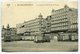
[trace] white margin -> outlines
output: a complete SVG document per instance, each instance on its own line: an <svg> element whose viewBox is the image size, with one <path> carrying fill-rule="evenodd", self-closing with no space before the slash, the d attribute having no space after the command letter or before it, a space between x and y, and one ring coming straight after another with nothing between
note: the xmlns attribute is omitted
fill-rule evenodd
<svg viewBox="0 0 80 54"><path fill-rule="evenodd" d="M1 3L3 1L6 2L4 0L0 0L0 54L80 54L79 52L80 52L80 40L79 40L78 46L79 46L79 51L78 52L1 52ZM78 33L79 33L79 35L78 36L79 38L78 39L80 39L80 29L79 28L80 28L80 0L78 0ZM32 0L24 0L24 1L32 1ZM10 0L12 3L14 0ZM47 1L53 1L53 0L47 0ZM40 1L40 0L35 0L35 1ZM17 0L17 1L21 1L21 0ZM71 1L75 1L75 0L71 0ZM67 1L70 1L70 0L67 0ZM41 0L41 1L43 1ZM23 0L22 0L23 1Z"/></svg>

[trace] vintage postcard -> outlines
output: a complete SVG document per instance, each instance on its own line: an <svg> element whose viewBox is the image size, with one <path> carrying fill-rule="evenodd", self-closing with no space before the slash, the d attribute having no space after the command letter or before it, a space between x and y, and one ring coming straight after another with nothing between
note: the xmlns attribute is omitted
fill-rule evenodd
<svg viewBox="0 0 80 54"><path fill-rule="evenodd" d="M1 3L2 7L2 23L1 36L1 40L2 52L78 52L78 20L77 22L78 16L78 4L77 0L50 0L52 1L46 0L47 1L43 0L40 1L36 0L25 1L23 0L19 1L19 0L14 1L10 0L6 0Z"/></svg>

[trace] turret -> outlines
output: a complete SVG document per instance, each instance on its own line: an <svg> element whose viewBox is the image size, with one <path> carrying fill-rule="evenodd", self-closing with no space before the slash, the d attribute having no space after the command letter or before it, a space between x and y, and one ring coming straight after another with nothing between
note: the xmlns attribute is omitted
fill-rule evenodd
<svg viewBox="0 0 80 54"><path fill-rule="evenodd" d="M67 8L65 9L69 8L66 4L64 7L65 8Z"/></svg>
<svg viewBox="0 0 80 54"><path fill-rule="evenodd" d="M43 15L40 13L38 17L39 18L43 18Z"/></svg>

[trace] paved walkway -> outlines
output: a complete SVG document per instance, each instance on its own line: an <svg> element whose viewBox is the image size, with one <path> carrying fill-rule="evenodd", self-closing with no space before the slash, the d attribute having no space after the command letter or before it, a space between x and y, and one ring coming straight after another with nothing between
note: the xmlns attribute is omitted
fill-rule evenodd
<svg viewBox="0 0 80 54"><path fill-rule="evenodd" d="M54 52L57 51L63 51L61 52L66 51L77 51L78 47L78 43L76 42L62 42L52 41L49 43L50 42L42 43L35 43L32 41L14 41L12 42L2 42L2 47L3 51L6 51L15 52L13 51L18 52L36 52L34 51L39 52L44 52L49 51L47 52L54 51Z"/></svg>

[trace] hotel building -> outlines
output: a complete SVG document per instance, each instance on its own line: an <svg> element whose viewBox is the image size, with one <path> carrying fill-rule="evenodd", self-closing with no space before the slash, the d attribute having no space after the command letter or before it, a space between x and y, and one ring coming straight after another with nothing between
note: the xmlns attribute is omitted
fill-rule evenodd
<svg viewBox="0 0 80 54"><path fill-rule="evenodd" d="M77 18L78 18L77 9L71 8L66 5L62 8L57 10L54 10L53 8L51 15L47 16L47 18L43 18L43 15L39 14L41 15L37 16L39 17L25 22L23 23L18 24L16 25L17 29L17 34L23 35L26 36L36 36L34 35L38 36L42 36L45 35L45 37L47 33L50 37L51 35L51 39L58 40L76 40L74 39L78 40L78 31L77 33L78 29L77 23L78 25Z"/></svg>
<svg viewBox="0 0 80 54"><path fill-rule="evenodd" d="M23 23L18 24L16 25L17 29L17 34L25 36L36 36L34 35L38 36L42 36L45 30L45 20L42 15L41 13L38 17L38 18L33 19L25 22Z"/></svg>
<svg viewBox="0 0 80 54"><path fill-rule="evenodd" d="M52 34L53 38L59 39L64 39L62 40L67 39L71 39L69 38L74 39L74 38L78 39L77 30L78 29L77 26L77 17L78 19L77 13L77 9L71 8L66 5L65 4L64 8L63 8L56 10L53 9L52 11L51 18L51 36ZM65 34L65 36L63 35L60 34ZM69 35L70 33L71 35L72 36ZM73 34L75 35L72 35ZM60 37L60 35L61 35L61 36ZM60 38L58 38L58 37L59 37Z"/></svg>

